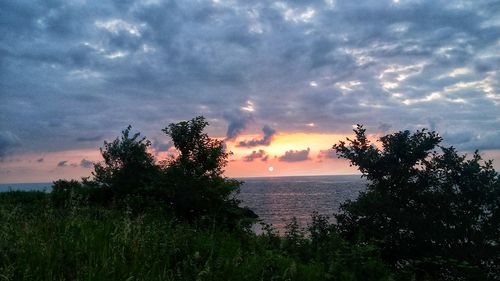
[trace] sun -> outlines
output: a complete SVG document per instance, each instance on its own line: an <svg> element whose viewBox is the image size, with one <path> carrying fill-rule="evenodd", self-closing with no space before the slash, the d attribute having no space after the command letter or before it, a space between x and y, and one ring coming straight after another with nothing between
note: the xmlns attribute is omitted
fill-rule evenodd
<svg viewBox="0 0 500 281"><path fill-rule="evenodd" d="M274 170L274 167L270 166L269 168L268 166L268 171L271 172L275 171Z"/></svg>

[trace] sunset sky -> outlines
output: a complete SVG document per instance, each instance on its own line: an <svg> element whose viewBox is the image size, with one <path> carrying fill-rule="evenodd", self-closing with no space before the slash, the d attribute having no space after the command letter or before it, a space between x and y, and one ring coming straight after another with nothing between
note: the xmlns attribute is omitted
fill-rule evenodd
<svg viewBox="0 0 500 281"><path fill-rule="evenodd" d="M486 158L494 159L497 171L500 167L500 6L499 0L447 1L350 1L333 0L311 1L200 1L123 0L109 1L63 0L59 1L3 0L0 4L0 182L45 182L63 178L77 178L90 175L92 163L100 160L99 149L104 140L112 140L129 124L153 142L151 151L160 160L173 152L172 143L161 131L167 124L203 115L210 124L208 135L227 140L227 147L234 152L227 168L227 175L235 177L331 174L355 173L355 169L337 158L330 149L333 144L351 135L354 123L364 124L372 138L400 130L428 128L442 134L445 145L453 145L466 154L478 148Z"/></svg>

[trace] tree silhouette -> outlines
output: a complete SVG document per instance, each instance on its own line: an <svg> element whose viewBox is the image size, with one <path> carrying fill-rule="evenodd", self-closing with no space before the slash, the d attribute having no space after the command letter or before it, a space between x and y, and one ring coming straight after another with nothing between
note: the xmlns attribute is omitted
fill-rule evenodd
<svg viewBox="0 0 500 281"><path fill-rule="evenodd" d="M224 144L222 140L213 139L203 132L208 123L203 116L199 116L189 121L184 121L177 123L172 123L162 130L164 132L171 137L175 147L180 152L179 157L169 163L169 166L176 167L183 175L196 178L207 178L214 179L221 176L224 171L223 169L227 164L227 159L229 155L225 150Z"/></svg>
<svg viewBox="0 0 500 281"><path fill-rule="evenodd" d="M356 135L355 139L348 139L333 146L340 157L350 160L351 165L356 165L369 182L367 191L360 194L356 201L349 201L341 206L341 213L336 216L338 228L343 235L353 241L373 241L382 248L383 257L398 267L416 267L420 275L416 279L428 276L437 279L457 277L471 280L492 278L499 275L500 247L500 180L490 161L483 162L477 151L469 158L460 154L452 147L447 148L438 145L443 139L435 133L423 130L412 133L403 131L380 137L381 149L377 148L368 141L363 127L359 124L354 131Z"/></svg>
<svg viewBox="0 0 500 281"><path fill-rule="evenodd" d="M121 137L111 142L104 142L104 147L100 151L104 161L94 164L94 171L92 172L95 181L99 183L105 188L111 189L115 197L121 198L134 193L146 186L150 185L158 174L158 168L155 163L155 159L148 151L151 142L144 137L140 137L140 133L130 134L131 126L129 125L122 133Z"/></svg>
<svg viewBox="0 0 500 281"><path fill-rule="evenodd" d="M163 131L172 138L175 147L179 152L179 156L168 161L163 165L164 177L163 183L170 194L172 206L177 215L192 220L199 220L204 218L232 228L242 225L249 226L251 221L257 216L247 208L239 207L240 201L233 195L238 192L241 182L223 177L224 168L227 164L229 154L226 150L223 141L211 138L203 131L208 124L202 115L187 121L169 124Z"/></svg>

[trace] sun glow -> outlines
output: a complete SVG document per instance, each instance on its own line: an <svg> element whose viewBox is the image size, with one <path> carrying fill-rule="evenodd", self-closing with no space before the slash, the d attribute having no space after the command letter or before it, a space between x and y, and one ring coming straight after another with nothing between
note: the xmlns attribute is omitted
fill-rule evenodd
<svg viewBox="0 0 500 281"><path fill-rule="evenodd" d="M239 142L246 140L261 137L258 135L240 135L237 139L226 142L227 147L232 153L226 172L227 176L232 177L261 176L280 176L334 174L343 174L356 172L355 168L349 168L349 165L342 160L325 157L324 151L331 149L332 145L340 140L342 140L351 135L335 134L305 133L286 133L282 132L273 136L271 144L267 146L243 147L238 146ZM292 161L282 158L286 152L307 150L309 148L307 159L302 160ZM259 158L254 156L260 154Z"/></svg>

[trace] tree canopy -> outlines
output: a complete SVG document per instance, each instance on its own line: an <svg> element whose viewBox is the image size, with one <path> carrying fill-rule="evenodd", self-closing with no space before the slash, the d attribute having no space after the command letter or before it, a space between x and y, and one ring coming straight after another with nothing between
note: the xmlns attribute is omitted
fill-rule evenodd
<svg viewBox="0 0 500 281"><path fill-rule="evenodd" d="M177 215L192 220L193 218L208 217L215 219L220 223L234 227L246 218L251 220L257 216L249 209L239 207L240 201L233 195L239 191L241 182L223 177L224 168L227 164L229 155L225 148L223 141L210 138L204 131L208 123L202 115L190 120L177 123L172 123L162 130L170 137L179 153L178 157L166 162L163 168L165 179L163 183L167 185L170 191L171 203Z"/></svg>
<svg viewBox="0 0 500 281"><path fill-rule="evenodd" d="M141 137L139 132L131 135L131 126L129 125L122 133L121 137L111 142L104 142L104 147L99 148L104 161L99 163L94 164L94 170L92 174L95 181L112 190L116 196L123 197L132 193L151 184L158 171L153 155L147 151L152 143L144 137Z"/></svg>
<svg viewBox="0 0 500 281"><path fill-rule="evenodd" d="M378 147L370 143L362 126L358 125L354 131L357 136L353 139L348 139L333 146L340 157L347 159L361 171L362 175L369 180L367 191L361 193L356 200L347 202L341 206L341 212L336 216L338 229L344 237L357 242L368 241L375 242L382 250L383 257L398 268L415 267L422 277L428 276L438 279L445 279L453 276L470 280L492 278L499 275L500 249L500 182L498 173L494 170L491 161L483 161L477 150L471 157L458 154L455 148L440 146L442 139L437 133L423 130L413 133L402 131L380 137Z"/></svg>
<svg viewBox="0 0 500 281"><path fill-rule="evenodd" d="M164 132L171 137L175 147L179 152L179 157L167 164L171 166L179 167L184 175L199 178L201 177L214 178L220 177L224 172L224 168L227 164L227 159L229 155L226 151L222 140L213 139L203 132L208 123L202 115L188 121L182 121L178 123L172 123L162 130Z"/></svg>
<svg viewBox="0 0 500 281"><path fill-rule="evenodd" d="M201 223L217 221L220 226L227 226L232 228L250 225L256 216L250 209L239 207L240 201L233 195L239 191L241 182L225 178L223 174L229 154L226 150L222 140L212 139L204 131L208 124L203 117L199 116L190 120L170 124L162 130L171 138L178 152L177 156L157 163L155 158L150 152L151 142L139 133L131 134L131 125L122 131L122 135L111 142L104 142L104 146L100 150L104 161L94 164L93 178L82 183L61 181L55 183L54 202L59 206L64 206L72 197L74 192L85 193L85 198L96 198L101 202L111 202L116 206L127 206L139 211L152 205L159 206L170 211L178 218ZM110 192L101 192L105 190Z"/></svg>

